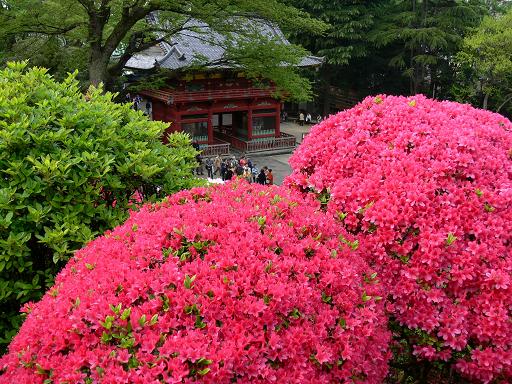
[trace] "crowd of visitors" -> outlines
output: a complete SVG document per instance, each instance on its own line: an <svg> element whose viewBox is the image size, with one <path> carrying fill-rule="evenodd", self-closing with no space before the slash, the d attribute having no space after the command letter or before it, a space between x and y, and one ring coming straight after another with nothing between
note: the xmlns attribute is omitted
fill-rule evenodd
<svg viewBox="0 0 512 384"><path fill-rule="evenodd" d="M219 156L214 157L210 157L203 159L199 154L196 158L198 165L196 172L197 175L205 175L204 170L206 170L206 174L209 179L214 179L219 178L223 181L231 180L233 177L242 178L251 183L252 182L270 185L274 184L274 177L271 169L265 166L259 170L250 158L243 156L238 160L234 155L223 159Z"/></svg>
<svg viewBox="0 0 512 384"><path fill-rule="evenodd" d="M314 120L311 114L312 113L300 111L298 119L299 125L303 126L305 123L306 125L319 123L325 119L327 117L322 117L319 113Z"/></svg>

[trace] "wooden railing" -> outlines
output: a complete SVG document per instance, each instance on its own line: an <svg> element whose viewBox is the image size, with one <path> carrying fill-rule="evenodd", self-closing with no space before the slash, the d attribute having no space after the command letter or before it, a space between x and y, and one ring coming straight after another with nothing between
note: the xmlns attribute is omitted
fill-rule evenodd
<svg viewBox="0 0 512 384"><path fill-rule="evenodd" d="M297 145L295 136L289 135L285 133L281 133L281 137L275 138L265 138L260 140L256 139L252 140L251 142L247 142L247 147L246 152L254 152L270 150L289 148L293 148Z"/></svg>
<svg viewBox="0 0 512 384"><path fill-rule="evenodd" d="M272 97L276 91L276 87L270 87L266 88L244 88L224 89L197 91L176 91L167 89L161 90L146 90L139 92L143 95L157 99L169 104L173 104L177 102L185 102L189 101L194 102L210 100L217 100L234 99L258 97Z"/></svg>
<svg viewBox="0 0 512 384"><path fill-rule="evenodd" d="M277 138L276 137L256 138L250 141L247 141L233 136L223 135L222 138L227 141L230 141L233 148L235 148L240 151L249 153L251 152L255 152L271 150L294 148L297 144L295 136L291 135L281 132L281 136Z"/></svg>
<svg viewBox="0 0 512 384"><path fill-rule="evenodd" d="M202 156L204 157L208 157L221 156L229 155L230 151L230 143L225 142L218 140L217 140L215 144L200 146Z"/></svg>

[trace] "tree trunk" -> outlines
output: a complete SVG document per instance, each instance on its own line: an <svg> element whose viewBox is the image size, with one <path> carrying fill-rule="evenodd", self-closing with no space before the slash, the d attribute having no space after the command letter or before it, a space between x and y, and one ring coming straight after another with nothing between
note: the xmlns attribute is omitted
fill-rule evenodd
<svg viewBox="0 0 512 384"><path fill-rule="evenodd" d="M130 30L137 22L145 17L152 11L158 9L157 5L152 5L146 6L138 4L127 5L122 7L119 21L113 26L109 35L105 37L105 27L110 17L111 9L107 1L102 1L99 7L93 0L84 2L89 17L88 30L88 36L90 44L89 69L89 82L93 85L97 86L102 82L106 90L110 87L112 78L109 68L110 60L113 53L118 47L122 40L126 37ZM117 72L122 72L122 66Z"/></svg>
<svg viewBox="0 0 512 384"><path fill-rule="evenodd" d="M108 70L109 57L105 57L101 53L92 51L90 56L89 63L89 83L97 87L102 82L106 89L110 84L110 78Z"/></svg>
<svg viewBox="0 0 512 384"><path fill-rule="evenodd" d="M484 96L483 104L482 108L486 110L488 107L488 101L489 95L486 93Z"/></svg>
<svg viewBox="0 0 512 384"><path fill-rule="evenodd" d="M106 73L109 57L105 60L105 53L102 44L104 29L110 15L110 9L104 6L97 8L94 3L86 3L89 18L88 29L88 38L90 43L89 64L89 83L97 87L101 83L105 83L107 72Z"/></svg>

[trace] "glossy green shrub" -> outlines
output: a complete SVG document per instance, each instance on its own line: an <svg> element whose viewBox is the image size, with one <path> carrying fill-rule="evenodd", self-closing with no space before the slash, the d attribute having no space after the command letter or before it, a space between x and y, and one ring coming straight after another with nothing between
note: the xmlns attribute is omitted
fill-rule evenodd
<svg viewBox="0 0 512 384"><path fill-rule="evenodd" d="M0 309L0 342L7 343L20 325L19 308L25 302L39 299L52 284L53 278L73 252L80 248L98 234L123 222L128 215L128 209L138 201L155 200L178 190L192 187L195 183L192 173L195 153L187 136L180 134L170 136L168 146L160 141L167 124L149 121L142 113L131 110L129 106L112 103L112 94L103 94L101 90L91 88L87 94L82 94L73 74L63 83L56 82L41 68L28 69L24 63L10 63L0 74Z"/></svg>

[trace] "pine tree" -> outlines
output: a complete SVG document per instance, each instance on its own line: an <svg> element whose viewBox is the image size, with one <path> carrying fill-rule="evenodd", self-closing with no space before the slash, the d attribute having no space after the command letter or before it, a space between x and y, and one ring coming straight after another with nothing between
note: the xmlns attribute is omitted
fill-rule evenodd
<svg viewBox="0 0 512 384"><path fill-rule="evenodd" d="M453 56L460 48L463 37L471 27L476 27L487 10L483 1L477 0L462 1L446 0L403 0L397 1L391 0L379 8L371 36L372 42L378 47L389 47L392 53L388 64L401 69L403 74L409 79L409 90L411 94L424 93L434 97L448 93L449 89L444 85L452 83L453 69Z"/></svg>
<svg viewBox="0 0 512 384"><path fill-rule="evenodd" d="M359 87L359 81L366 76L356 73L360 68L353 64L358 60L365 60L371 53L371 46L368 41L367 35L372 28L374 20L373 12L376 5L382 3L383 0L364 1L356 0L288 0L288 3L310 14L314 17L328 24L329 28L322 37L313 36L305 31L291 35L294 42L302 45L313 53L324 57L325 62L319 72L315 74L318 90L318 101L323 114L329 113L333 95L331 95L331 85L340 88L343 93L359 93L361 97L366 95L365 87Z"/></svg>

